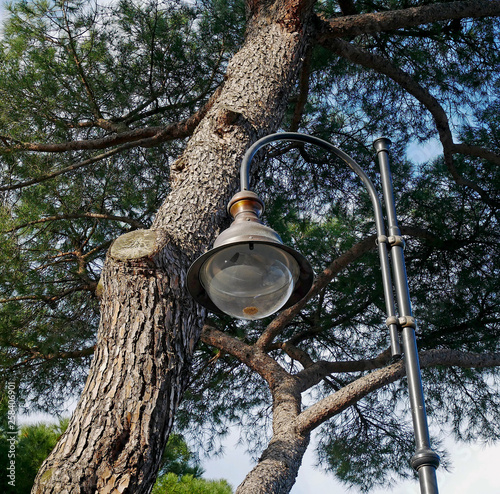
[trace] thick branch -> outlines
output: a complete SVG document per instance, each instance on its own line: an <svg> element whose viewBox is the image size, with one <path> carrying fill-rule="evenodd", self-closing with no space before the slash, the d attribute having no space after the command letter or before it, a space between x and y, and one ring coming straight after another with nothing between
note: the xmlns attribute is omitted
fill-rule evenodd
<svg viewBox="0 0 500 494"><path fill-rule="evenodd" d="M500 366L500 353L486 353L464 352L452 349L434 349L432 350L424 351L419 354L421 368L432 367L440 365L445 366L452 366L464 368L488 368Z"/></svg>
<svg viewBox="0 0 500 494"><path fill-rule="evenodd" d="M289 379L290 375L271 357L256 347L246 344L241 341L226 334L212 327L205 325L202 330L201 339L204 343L215 347L235 357L250 368L259 374L269 385L272 391L281 382L285 379Z"/></svg>
<svg viewBox="0 0 500 494"><path fill-rule="evenodd" d="M150 127L143 129L137 129L112 135L97 139L67 141L59 143L31 143L12 140L9 136L1 136L4 143L12 143L14 144L4 148L4 151L8 152L24 150L25 151L56 153L61 153L69 151L95 150L104 149L126 143L130 143L147 138L151 138L159 134L165 128L159 127ZM167 127L173 127L174 132L178 124L173 124Z"/></svg>
<svg viewBox="0 0 500 494"><path fill-rule="evenodd" d="M426 89L422 87L407 73L396 67L387 59L379 55L365 51L360 48L342 40L336 39L325 39L321 44L338 55L364 67L371 69L390 78L413 96L426 107L433 117L442 143L445 150L449 150L452 143L452 137L447 116L437 99L430 94Z"/></svg>
<svg viewBox="0 0 500 494"><path fill-rule="evenodd" d="M497 165L500 165L500 155L494 152L480 146L466 144L464 143L459 143L457 144L453 144L452 149L454 153L458 153L487 160Z"/></svg>
<svg viewBox="0 0 500 494"><path fill-rule="evenodd" d="M300 380L301 392L305 391L318 383L327 376L332 374L356 372L379 369L389 363L391 358L391 353L389 348L374 358L355 361L341 361L337 362L319 361L314 363L298 373L296 377Z"/></svg>
<svg viewBox="0 0 500 494"><path fill-rule="evenodd" d="M70 172L102 160L129 149L136 147L154 147L159 145L164 142L178 138L186 137L191 134L201 118L200 114L196 114L182 124L175 124L166 127L159 131L151 137L147 137L136 141L129 142L91 158L74 165L69 166L26 181L11 185L0 187L0 191L15 190L42 182L53 178L62 174ZM110 137L119 138L122 134ZM63 152L61 150L51 152ZM87 142L85 141L74 141L77 142ZM87 141L91 143L96 141Z"/></svg>
<svg viewBox="0 0 500 494"><path fill-rule="evenodd" d="M212 105L221 90L217 90L207 103L197 112L187 119L164 126L149 127L142 129L136 129L127 131L97 139L68 141L69 142L47 144L43 143L29 143L12 140L9 136L0 136L3 142L12 142L15 144L2 149L8 152L21 150L28 151L54 153L60 153L70 151L93 150L104 149L125 144L131 144L135 143L135 146L148 147L153 147L169 140L184 138L190 136Z"/></svg>
<svg viewBox="0 0 500 494"><path fill-rule="evenodd" d="M324 47L353 62L373 70L390 78L418 100L431 114L434 120L443 148L445 163L453 178L458 185L468 187L477 192L486 203L492 202L487 192L473 182L460 175L453 163L452 155L457 152L457 147L454 143L447 115L437 99L426 89L421 86L407 73L396 67L388 60L376 54L367 52L349 43L339 39L326 39L322 43Z"/></svg>
<svg viewBox="0 0 500 494"><path fill-rule="evenodd" d="M280 346L288 355L291 358L297 361L305 368L294 376L299 380L299 390L301 393L309 389L317 384L326 377L335 373L363 372L364 371L378 369L385 366L390 362L391 356L391 352L390 348L384 351L374 358L355 361L339 361L335 362L325 361L320 361L314 362L306 352L290 343L286 342Z"/></svg>
<svg viewBox="0 0 500 494"><path fill-rule="evenodd" d="M16 141L15 145L10 146L4 150L9 152L22 150L27 151L54 153L61 153L69 151L96 150L108 148L126 143L131 143L149 138L153 138L161 133L165 136L172 132L172 138L184 137L185 121L177 124L172 124L166 127L150 127L143 129L137 129L112 135L97 139L68 141L60 143L29 143ZM4 141L13 141L7 136L3 136ZM179 133L179 128L182 129Z"/></svg>
<svg viewBox="0 0 500 494"><path fill-rule="evenodd" d="M402 361L380 369L360 378L320 401L302 412L297 419L297 430L303 434L309 432L330 418L354 404L370 393L379 389L386 385L396 381L405 375L404 365ZM446 366L456 366L466 368L483 368L500 366L500 353L476 353L447 349L435 349L420 353L420 364L421 368L441 365Z"/></svg>
<svg viewBox="0 0 500 494"><path fill-rule="evenodd" d="M500 0L475 0L433 4L405 9L340 17L327 20L318 19L322 39L356 36L356 35L376 33L383 31L392 31L402 28L415 26L448 20L468 18L477 18L500 15Z"/></svg>
<svg viewBox="0 0 500 494"><path fill-rule="evenodd" d="M314 364L314 362L308 353L304 350L297 347L288 341L276 346L280 348L292 359L299 362L304 368L308 368Z"/></svg>
<svg viewBox="0 0 500 494"><path fill-rule="evenodd" d="M340 413L363 398L370 393L403 377L405 372L403 363L401 361L386 367L375 371L345 386L333 394L319 401L301 413L297 419L297 428L300 433L306 433L311 431L332 417Z"/></svg>

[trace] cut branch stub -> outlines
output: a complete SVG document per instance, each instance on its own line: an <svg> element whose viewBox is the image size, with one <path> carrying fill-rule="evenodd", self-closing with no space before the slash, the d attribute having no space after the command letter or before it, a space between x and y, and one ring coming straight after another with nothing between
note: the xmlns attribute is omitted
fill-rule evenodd
<svg viewBox="0 0 500 494"><path fill-rule="evenodd" d="M111 246L109 253L111 257L117 260L124 261L145 258L151 258L157 251L157 241L156 232L153 230L149 230L139 229L122 235L115 240Z"/></svg>

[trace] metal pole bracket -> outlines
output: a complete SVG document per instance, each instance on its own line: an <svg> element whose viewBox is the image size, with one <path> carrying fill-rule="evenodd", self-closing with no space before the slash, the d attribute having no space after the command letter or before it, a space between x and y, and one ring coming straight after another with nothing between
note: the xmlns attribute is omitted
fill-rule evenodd
<svg viewBox="0 0 500 494"><path fill-rule="evenodd" d="M398 326L400 325L399 320L396 316L391 316L386 319L386 323L387 327L391 327L389 326L394 325Z"/></svg>
<svg viewBox="0 0 500 494"><path fill-rule="evenodd" d="M401 328L410 327L414 329L416 329L416 325L415 318L411 316L403 316L398 318L398 322Z"/></svg>
<svg viewBox="0 0 500 494"><path fill-rule="evenodd" d="M390 248L396 246L401 246L403 249L405 246L405 242L402 236L398 235L384 236L386 235L379 235L376 240L376 245L382 244L383 243L387 244L388 248Z"/></svg>
<svg viewBox="0 0 500 494"><path fill-rule="evenodd" d="M415 455L411 459L411 465L415 471L424 466L431 466L436 469L437 469L440 463L440 459L439 455L429 448L424 447L417 450Z"/></svg>
<svg viewBox="0 0 500 494"><path fill-rule="evenodd" d="M386 324L388 328L392 325L397 325L399 329L401 329L407 327L411 327L416 330L416 322L414 317L410 316L403 316L401 317L391 316L386 319Z"/></svg>
<svg viewBox="0 0 500 494"><path fill-rule="evenodd" d="M391 247L398 246L405 247L405 242L402 236L398 235L391 235L393 236L389 236L387 240L390 246Z"/></svg>
<svg viewBox="0 0 500 494"><path fill-rule="evenodd" d="M388 237L385 235L379 235L376 240L376 242L375 242L377 246L380 244L386 243L390 243L388 241Z"/></svg>

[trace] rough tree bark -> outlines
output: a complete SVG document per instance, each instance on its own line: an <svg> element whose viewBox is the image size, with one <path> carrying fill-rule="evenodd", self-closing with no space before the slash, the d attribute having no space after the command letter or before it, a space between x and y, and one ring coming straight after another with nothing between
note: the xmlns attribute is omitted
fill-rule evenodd
<svg viewBox="0 0 500 494"><path fill-rule="evenodd" d="M258 463L249 473L237 489L236 494L255 494L288 493L293 486L306 449L309 445L310 435L308 431L304 432L297 429L295 425L297 417L300 413L301 399L296 380L287 375L286 378L272 388L273 404L273 432L271 440L259 459Z"/></svg>
<svg viewBox="0 0 500 494"><path fill-rule="evenodd" d="M226 216L225 204L236 188L239 164L246 147L258 137L276 129L283 116L288 94L300 68L307 40L306 29L313 1L280 0L272 2L249 1L249 21L246 42L229 64L225 84L210 110L195 131L182 157L176 164L172 193L158 212L151 231L141 237L118 239L119 245L111 248L102 274L103 289L100 325L95 353L85 388L67 430L38 473L32 492L37 493L141 493L150 491L178 404L186 384L192 352L201 331L204 313L188 296L185 285L185 272L193 258L210 245Z"/></svg>

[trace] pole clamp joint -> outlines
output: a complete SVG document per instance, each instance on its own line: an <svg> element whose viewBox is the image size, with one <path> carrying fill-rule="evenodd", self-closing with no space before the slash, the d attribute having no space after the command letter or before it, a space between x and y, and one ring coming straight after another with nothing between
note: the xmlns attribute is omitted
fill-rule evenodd
<svg viewBox="0 0 500 494"><path fill-rule="evenodd" d="M405 247L405 242L402 236L398 235L392 235L388 237L388 242L391 248L392 247L399 246L403 248Z"/></svg>
<svg viewBox="0 0 500 494"><path fill-rule="evenodd" d="M392 325L397 325L399 329L401 329L407 327L411 327L416 330L416 322L414 317L410 316L403 316L401 317L391 316L386 319L386 324L388 328Z"/></svg>
<svg viewBox="0 0 500 494"><path fill-rule="evenodd" d="M386 319L386 323L387 327L391 327L389 326L393 325L399 326L399 321L397 317L395 316L391 316Z"/></svg>
<svg viewBox="0 0 500 494"><path fill-rule="evenodd" d="M417 471L424 466L430 466L437 469L440 463L440 457L432 449L423 447L417 450L415 454L411 459L411 465L414 470Z"/></svg>
<svg viewBox="0 0 500 494"><path fill-rule="evenodd" d="M389 248L397 246L401 246L403 249L405 246L405 242L402 236L398 235L384 236L386 235L379 235L376 240L376 245L383 243L387 244L388 249Z"/></svg>
<svg viewBox="0 0 500 494"><path fill-rule="evenodd" d="M414 329L416 329L416 325L415 318L411 316L403 316L398 318L398 322L401 328L410 327Z"/></svg>

